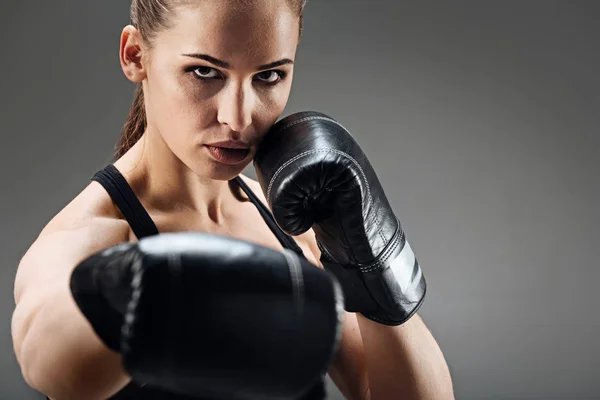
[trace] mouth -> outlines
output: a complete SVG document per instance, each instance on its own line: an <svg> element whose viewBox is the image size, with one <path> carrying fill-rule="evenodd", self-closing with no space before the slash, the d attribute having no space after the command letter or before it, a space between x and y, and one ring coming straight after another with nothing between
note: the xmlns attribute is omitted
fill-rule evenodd
<svg viewBox="0 0 600 400"><path fill-rule="evenodd" d="M213 159L227 165L235 165L244 162L248 157L250 153L250 147L240 142L227 141L225 142L211 143L204 146Z"/></svg>

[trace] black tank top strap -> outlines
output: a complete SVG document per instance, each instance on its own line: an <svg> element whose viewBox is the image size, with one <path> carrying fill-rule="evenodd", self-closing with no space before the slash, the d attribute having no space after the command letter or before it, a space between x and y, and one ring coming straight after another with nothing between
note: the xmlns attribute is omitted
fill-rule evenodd
<svg viewBox="0 0 600 400"><path fill-rule="evenodd" d="M288 235L279 227L270 211L260 200L241 178L239 176L235 178L236 182L256 207L263 218L273 233L277 238L283 247L291 250L304 257L303 251L292 237Z"/></svg>
<svg viewBox="0 0 600 400"><path fill-rule="evenodd" d="M114 165L110 164L96 173L92 178L103 186L130 225L132 230L138 239L149 236L155 235L159 233L158 229L128 183L118 169Z"/></svg>

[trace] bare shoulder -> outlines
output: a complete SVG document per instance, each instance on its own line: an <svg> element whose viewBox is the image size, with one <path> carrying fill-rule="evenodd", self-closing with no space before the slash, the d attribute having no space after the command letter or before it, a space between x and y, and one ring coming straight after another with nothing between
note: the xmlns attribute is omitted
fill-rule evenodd
<svg viewBox="0 0 600 400"><path fill-rule="evenodd" d="M100 224L105 225L123 226L124 220L108 194L102 186L94 181L85 188L61 210L52 218L40 233L40 238L58 231L67 231L77 229L81 227Z"/></svg>
<svg viewBox="0 0 600 400"><path fill-rule="evenodd" d="M61 210L44 228L22 257L18 266L15 281L14 292L16 302L26 289L30 287L32 291L51 290L53 286L65 284L65 275L70 274L75 265L86 257L105 248L128 241L129 237L129 226L117 213L108 195L99 184L93 182Z"/></svg>

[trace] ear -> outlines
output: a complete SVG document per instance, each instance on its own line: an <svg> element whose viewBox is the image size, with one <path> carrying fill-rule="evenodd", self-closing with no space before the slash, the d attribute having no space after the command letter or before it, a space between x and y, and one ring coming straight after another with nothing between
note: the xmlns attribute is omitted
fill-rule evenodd
<svg viewBox="0 0 600 400"><path fill-rule="evenodd" d="M125 76L131 81L135 83L140 83L145 79L147 74L144 62L143 52L144 50L143 41L139 32L135 27L128 25L123 30L120 39L120 63Z"/></svg>

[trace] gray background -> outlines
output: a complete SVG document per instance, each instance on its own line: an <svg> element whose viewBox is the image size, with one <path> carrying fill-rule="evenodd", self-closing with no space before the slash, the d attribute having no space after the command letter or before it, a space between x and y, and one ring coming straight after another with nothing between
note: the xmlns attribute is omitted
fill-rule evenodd
<svg viewBox="0 0 600 400"><path fill-rule="evenodd" d="M430 287L421 314L443 349L452 373L458 399L600 399L598 284L600 277L597 258L600 193L599 187L600 67L600 1L384 1L312 0L306 11L306 29L299 51L292 95L286 113L312 108L332 115L352 131L372 161L422 263ZM124 78L118 63L119 30L128 22L128 1L3 1L0 7L0 171L2 196L0 206L2 255L0 302L0 399L39 399L23 382L12 351L9 320L13 309L12 284L18 260L46 222L88 183L92 174L109 160L131 100L132 87Z"/></svg>

